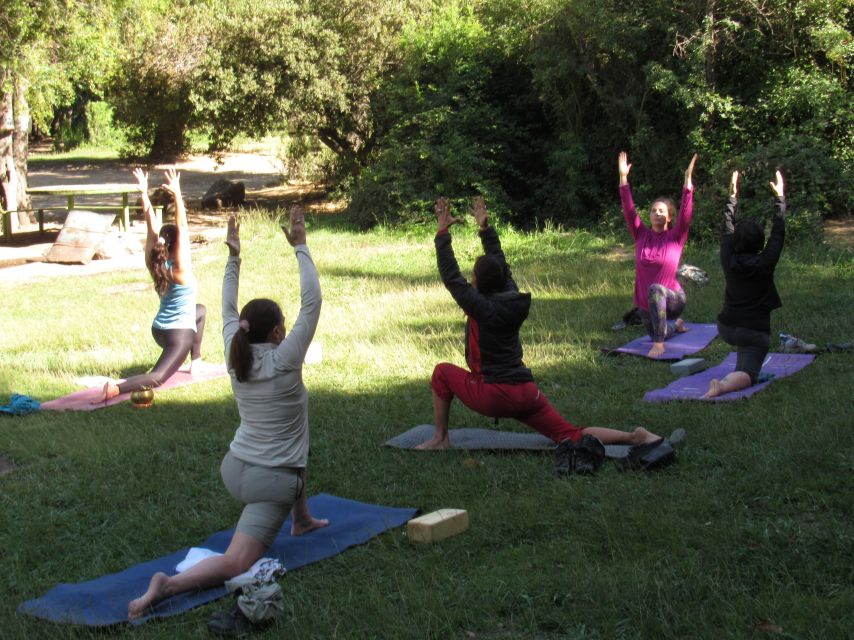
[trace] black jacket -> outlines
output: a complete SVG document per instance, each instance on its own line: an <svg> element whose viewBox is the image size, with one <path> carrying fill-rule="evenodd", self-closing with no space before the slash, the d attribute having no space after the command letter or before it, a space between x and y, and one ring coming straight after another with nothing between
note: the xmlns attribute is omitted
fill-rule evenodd
<svg viewBox="0 0 854 640"><path fill-rule="evenodd" d="M452 247L451 236L447 231L436 234L435 242L439 272L444 284L458 304L467 315L466 332L466 360L472 373L483 375L484 382L509 383L533 381L533 376L522 360L523 353L518 331L528 315L531 301L530 293L521 293L512 277L496 232L491 226L479 233L485 253L496 257L505 265L507 280L504 290L487 296L482 294L461 275Z"/></svg>
<svg viewBox="0 0 854 640"><path fill-rule="evenodd" d="M721 230L720 257L726 280L724 306L718 317L719 322L734 328L747 328L759 331L770 332L770 312L782 306L774 281L774 271L782 251L785 234L785 215L786 207L784 198L775 198L775 209L770 236L763 250L757 254L738 254L734 252L733 237L737 203L735 198L729 197Z"/></svg>

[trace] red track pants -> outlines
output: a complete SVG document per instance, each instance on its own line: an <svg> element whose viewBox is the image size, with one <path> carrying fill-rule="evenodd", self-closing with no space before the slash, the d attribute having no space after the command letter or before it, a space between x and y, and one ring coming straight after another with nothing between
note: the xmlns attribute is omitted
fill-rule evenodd
<svg viewBox="0 0 854 640"><path fill-rule="evenodd" d="M451 363L440 363L435 367L430 384L437 396L450 403L455 396L466 406L477 413L490 417L513 418L534 429L558 444L567 439L576 442L582 438L581 428L567 421L550 403L534 382L510 384L504 383L485 383L481 377Z"/></svg>

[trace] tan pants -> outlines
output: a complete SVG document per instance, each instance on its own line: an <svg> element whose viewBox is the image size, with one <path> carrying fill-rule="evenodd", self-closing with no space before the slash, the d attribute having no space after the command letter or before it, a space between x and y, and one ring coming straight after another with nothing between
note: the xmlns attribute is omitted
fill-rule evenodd
<svg viewBox="0 0 854 640"><path fill-rule="evenodd" d="M275 539L281 527L304 488L303 469L288 467L264 467L248 463L238 459L229 451L223 459L220 470L224 484L231 495L246 505L235 529L270 546Z"/></svg>

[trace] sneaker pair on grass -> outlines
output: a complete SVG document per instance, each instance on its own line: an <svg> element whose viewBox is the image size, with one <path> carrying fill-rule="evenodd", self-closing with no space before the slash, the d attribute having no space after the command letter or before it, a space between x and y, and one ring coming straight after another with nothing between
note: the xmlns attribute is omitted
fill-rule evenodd
<svg viewBox="0 0 854 640"><path fill-rule="evenodd" d="M554 473L559 476L574 474L581 475L592 475L600 468L605 459L605 447L599 439L586 434L579 442L575 443L569 440L562 441L556 448ZM664 467L675 460L675 451L670 441L663 439L630 447L626 456L615 461L620 471L640 470L648 471ZM683 431L680 437L685 437Z"/></svg>
<svg viewBox="0 0 854 640"><path fill-rule="evenodd" d="M592 475L600 468L605 458L605 447L599 439L586 434L581 440L576 443L566 440L560 443L555 450L555 464L554 471L556 475L563 476L572 474L583 475Z"/></svg>

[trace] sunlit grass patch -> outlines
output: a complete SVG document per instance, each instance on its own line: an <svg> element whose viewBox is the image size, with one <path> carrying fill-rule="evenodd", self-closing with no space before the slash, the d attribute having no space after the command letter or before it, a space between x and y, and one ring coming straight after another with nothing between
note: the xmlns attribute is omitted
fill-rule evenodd
<svg viewBox="0 0 854 640"><path fill-rule="evenodd" d="M415 547L400 530L284 577L287 618L258 637L391 638L553 638L752 637L757 620L772 619L794 637L843 638L854 625L851 562L854 445L851 354L822 355L808 368L746 401L727 405L643 403L643 393L673 380L667 365L638 358L607 358L598 351L640 335L638 328L613 333L611 327L632 305L632 257L614 259L614 241L569 229L527 234L499 228L518 285L532 294L531 313L521 332L526 359L545 394L560 411L577 423L622 428L644 425L665 435L678 426L688 430L688 440L674 467L651 475L621 474L608 465L594 478L554 479L549 454L454 452L427 455L383 448L384 440L432 419L429 379L436 362L464 363L464 317L438 278L431 228L358 232L309 216L309 246L319 269L324 301L315 341L322 344L323 361L303 368L310 396L311 446L309 490L390 505L469 510L471 530L432 547ZM83 581L198 543L214 531L234 526L241 509L223 489L217 469L239 419L227 379L157 393L153 408L142 411L123 405L90 413L46 413L0 420L0 455L14 465L0 480L0 626L2 638L80 638L103 634L42 624L14 614L17 604L61 582ZM0 398L16 391L46 400L74 390L81 375L123 375L145 371L160 353L149 332L158 301L141 269L63 281L4 284L0 339ZM786 247L776 278L785 307L773 314L772 332L785 331L820 344L854 339L854 267L850 256L820 247ZM240 304L260 295L280 301L290 327L299 311L299 281L294 254L270 212L243 213ZM222 362L220 287L227 251L221 244L194 249L201 301L209 308L203 357ZM708 287L688 286L687 320L713 323L724 295L716 248L689 245L685 259L711 273ZM115 629L111 635L141 638L204 637L207 619L223 602L135 629ZM452 229L457 257L466 277L481 248L472 225ZM495 423L455 404L450 418L453 426L493 428ZM717 363L731 349L717 340L699 355ZM497 428L524 431L526 426L502 419Z"/></svg>

